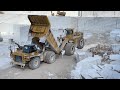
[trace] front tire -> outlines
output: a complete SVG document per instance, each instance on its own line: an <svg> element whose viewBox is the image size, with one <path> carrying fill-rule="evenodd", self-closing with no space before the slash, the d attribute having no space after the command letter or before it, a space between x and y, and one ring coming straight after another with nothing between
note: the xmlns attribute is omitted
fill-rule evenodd
<svg viewBox="0 0 120 90"><path fill-rule="evenodd" d="M51 64L55 62L56 60L56 56L54 52L52 51L47 51L46 53L45 60L44 61L49 64Z"/></svg>
<svg viewBox="0 0 120 90"><path fill-rule="evenodd" d="M65 55L68 55L69 56L74 54L75 50L75 45L72 43L67 43L65 47Z"/></svg>
<svg viewBox="0 0 120 90"><path fill-rule="evenodd" d="M29 68L33 70L39 68L40 66L40 58L39 57L35 57L34 59L33 57L29 63Z"/></svg>
<svg viewBox="0 0 120 90"><path fill-rule="evenodd" d="M83 39L79 39L78 42L77 47L78 49L82 49L84 46L84 39L82 38Z"/></svg>

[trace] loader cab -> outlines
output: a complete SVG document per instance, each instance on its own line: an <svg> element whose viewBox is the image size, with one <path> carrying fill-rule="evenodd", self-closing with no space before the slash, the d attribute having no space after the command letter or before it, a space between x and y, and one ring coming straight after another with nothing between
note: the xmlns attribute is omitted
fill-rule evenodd
<svg viewBox="0 0 120 90"><path fill-rule="evenodd" d="M67 28L66 30L65 28L66 35L73 35L74 31L73 33L73 29L69 28Z"/></svg>
<svg viewBox="0 0 120 90"><path fill-rule="evenodd" d="M23 53L31 53L37 51L37 49L35 45L24 45L23 49Z"/></svg>

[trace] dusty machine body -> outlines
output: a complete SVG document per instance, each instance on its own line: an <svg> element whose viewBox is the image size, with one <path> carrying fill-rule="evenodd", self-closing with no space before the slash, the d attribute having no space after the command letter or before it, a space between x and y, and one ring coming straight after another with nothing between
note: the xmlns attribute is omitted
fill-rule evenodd
<svg viewBox="0 0 120 90"><path fill-rule="evenodd" d="M22 46L22 49L19 45L16 51L14 53L11 49L11 54L10 54L13 59L13 62L11 62L18 65L22 65L20 66L23 67L27 64L29 64L29 66L31 69L35 69L39 67L40 66L40 62L42 61L46 62L50 64L54 62L55 62L56 54L60 55L63 50L65 51L65 55L69 55L67 56L73 55L75 51L75 47L82 49L84 47L84 43L83 34L82 32L74 32L74 30L69 28L65 29L66 35L65 37L58 36L57 38L60 43L62 44L58 45L54 37L52 32L51 31L51 26L48 17L46 16L40 15L42 16L34 15L28 15L28 18L31 23L30 29L29 30L29 34L33 37L32 40L31 45L26 45ZM29 52L25 52L24 50L25 48L31 50L32 47L33 49L33 51ZM43 43L40 42L40 39L44 37L45 38L45 42ZM17 58L15 57L20 57L18 58L22 61L21 62L17 61Z"/></svg>

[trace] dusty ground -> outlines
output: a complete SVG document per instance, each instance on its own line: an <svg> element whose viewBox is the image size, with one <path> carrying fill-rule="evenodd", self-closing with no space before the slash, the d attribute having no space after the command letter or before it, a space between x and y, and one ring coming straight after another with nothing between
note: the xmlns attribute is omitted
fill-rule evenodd
<svg viewBox="0 0 120 90"><path fill-rule="evenodd" d="M61 57L59 57L55 63L51 64L42 63L40 67L38 69L34 70L32 70L27 67L24 68L26 69L22 69L18 66L15 66L2 71L0 71L0 79L69 79L70 77L70 72L73 68L74 64L75 66L75 60L74 62L73 56L63 56L63 58Z"/></svg>
<svg viewBox="0 0 120 90"><path fill-rule="evenodd" d="M55 63L51 64L42 63L40 67L38 69L34 70L32 70L27 67L24 68L26 69L22 69L18 66L15 66L2 71L0 71L0 79L70 79L71 77L71 70L73 70L76 65L76 61L74 60L74 56L63 56L63 58L61 57L59 57ZM87 51L87 49L88 49L95 46L99 43L107 44L111 43L108 39L110 38L105 34L106 35L102 34L98 36L97 34L93 34L93 36L89 38L86 41L85 39L85 44L84 48L79 51ZM108 38L105 38L106 37Z"/></svg>

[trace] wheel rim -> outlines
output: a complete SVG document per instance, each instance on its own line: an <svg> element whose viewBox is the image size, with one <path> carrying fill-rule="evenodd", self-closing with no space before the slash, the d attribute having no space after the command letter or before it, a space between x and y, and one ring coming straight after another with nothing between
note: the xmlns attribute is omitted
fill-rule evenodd
<svg viewBox="0 0 120 90"><path fill-rule="evenodd" d="M55 60L55 55L51 55L51 58L50 58L52 62Z"/></svg>
<svg viewBox="0 0 120 90"><path fill-rule="evenodd" d="M34 65L36 68L39 64L39 62L38 61L34 61Z"/></svg>

